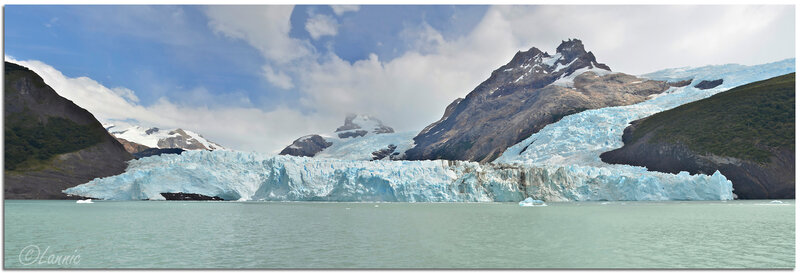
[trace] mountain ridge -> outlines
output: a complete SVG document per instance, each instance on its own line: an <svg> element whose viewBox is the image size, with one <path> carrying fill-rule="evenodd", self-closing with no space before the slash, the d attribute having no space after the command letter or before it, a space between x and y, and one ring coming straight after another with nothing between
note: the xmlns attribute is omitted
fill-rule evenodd
<svg viewBox="0 0 800 273"><path fill-rule="evenodd" d="M501 155L504 150L564 116L590 109L631 104L645 100L650 95L661 93L670 87L665 82L648 80L621 73L612 73L607 65L598 63L593 53L586 51L581 40L569 39L558 46L556 54L551 55L534 47L524 52L517 52L509 63L493 71L488 79L480 84L463 98L459 98L446 107L445 113L440 120L426 127L414 139L415 146L405 152L405 159L416 160L444 159L489 162Z"/></svg>
<svg viewBox="0 0 800 273"><path fill-rule="evenodd" d="M169 149L178 148L186 150L222 150L227 149L222 146L205 138L201 135L192 131L181 129L182 128L164 130L157 127L143 127L136 125L124 128L119 128L113 124L108 123L103 125L107 131L121 142L130 153L138 153L150 148L154 148Z"/></svg>
<svg viewBox="0 0 800 273"><path fill-rule="evenodd" d="M6 199L67 199L74 198L61 193L64 189L88 182L95 178L116 175L124 172L127 166L127 161L134 157L101 126L91 113L60 96L33 71L17 64L5 62L4 81L4 195Z"/></svg>
<svg viewBox="0 0 800 273"><path fill-rule="evenodd" d="M603 153L600 158L606 163L642 166L654 171L676 173L683 171L706 174L718 170L733 182L734 192L742 199L783 198L795 198L795 139L794 130L795 72L785 75L738 86L705 99L696 101L631 122L623 134L624 147Z"/></svg>

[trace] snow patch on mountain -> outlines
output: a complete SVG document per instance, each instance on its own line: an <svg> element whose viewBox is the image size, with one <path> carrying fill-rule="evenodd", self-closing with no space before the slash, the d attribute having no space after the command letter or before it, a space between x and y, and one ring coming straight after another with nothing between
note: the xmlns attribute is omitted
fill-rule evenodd
<svg viewBox="0 0 800 273"><path fill-rule="evenodd" d="M371 160L376 159L374 153L393 146L392 153L388 156L383 157L380 159L390 159L402 157L403 153L413 145L414 131L395 133L394 129L384 124L378 119L369 115L357 114L350 114L345 119L344 125L337 128L333 135L327 134L309 135L299 138L281 151L280 155L310 156L322 158L333 158L353 160Z"/></svg>
<svg viewBox="0 0 800 273"><path fill-rule="evenodd" d="M104 124L104 126L114 137L146 146L152 148L180 148L188 150L226 150L222 146L206 139L196 132L180 129L168 129L166 130L154 127L148 128L137 126L133 126L126 128L119 128L113 124Z"/></svg>
<svg viewBox="0 0 800 273"><path fill-rule="evenodd" d="M372 153L381 149L387 148L390 144L396 146L395 152L401 155L413 145L413 138L417 132L415 131L408 131L406 132L378 134L373 134L362 137L342 139L336 137L324 136L325 140L334 144L313 156L319 158L330 158L352 160L371 160L373 157Z"/></svg>

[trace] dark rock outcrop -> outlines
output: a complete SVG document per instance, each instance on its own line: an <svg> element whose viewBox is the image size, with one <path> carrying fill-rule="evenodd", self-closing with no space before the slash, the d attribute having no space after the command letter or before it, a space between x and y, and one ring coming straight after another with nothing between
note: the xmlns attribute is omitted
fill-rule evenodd
<svg viewBox="0 0 800 273"><path fill-rule="evenodd" d="M704 80L694 86L694 87L702 90L714 88L722 84L723 83L723 79L718 79L712 81Z"/></svg>
<svg viewBox="0 0 800 273"><path fill-rule="evenodd" d="M189 135L182 129L176 129L169 132L170 137L159 140L157 144L159 148L180 148L186 150L214 150L213 148L204 146L199 140L194 138ZM159 130L158 128L152 128L148 129L147 133L150 134Z"/></svg>
<svg viewBox="0 0 800 273"><path fill-rule="evenodd" d="M684 80L675 82L668 82L668 85L672 87L681 87L688 86L694 80L692 79L686 79L688 80Z"/></svg>
<svg viewBox="0 0 800 273"><path fill-rule="evenodd" d="M179 148L150 148L139 152L131 154L137 159L164 154L180 154L186 150Z"/></svg>
<svg viewBox="0 0 800 273"><path fill-rule="evenodd" d="M185 201L189 200L194 201L223 201L225 200L217 196L208 196L200 194L190 193L185 193L180 192L176 193L160 193L166 200L171 201Z"/></svg>
<svg viewBox="0 0 800 273"><path fill-rule="evenodd" d="M124 139L115 137L116 140L122 144L126 151L127 151L132 154L138 153L148 149L152 149L150 147L133 142L128 141Z"/></svg>
<svg viewBox="0 0 800 273"><path fill-rule="evenodd" d="M303 156L312 157L321 151L328 147L334 143L325 141L325 139L318 135L309 135L297 139L289 146L283 149L280 153L280 155L284 155Z"/></svg>
<svg viewBox="0 0 800 273"><path fill-rule="evenodd" d="M95 178L116 175L124 172L128 161L134 158L117 140L107 132L91 113L60 96L35 73L27 68L11 63L5 62L4 99L4 132L5 138L4 195L6 199L75 199L64 194L62 190L81 184L86 183ZM29 132L37 132L36 137L30 137ZM37 142L32 146L27 145L32 142Z"/></svg>
<svg viewBox="0 0 800 273"><path fill-rule="evenodd" d="M349 131L342 132L337 134L338 137L343 139L346 138L352 138L365 136L368 132L369 131L363 130L347 130Z"/></svg>
<svg viewBox="0 0 800 273"><path fill-rule="evenodd" d="M378 150L379 151L372 152L373 157L372 160L380 160L389 156L391 160L392 155L397 155L400 153L395 153L397 146L393 144L389 144L386 148Z"/></svg>
<svg viewBox="0 0 800 273"><path fill-rule="evenodd" d="M712 174L718 170L733 183L734 193L741 199L774 199L795 197L794 100L794 73L734 88L722 93L632 122L625 130L622 138L625 145L621 148L601 154L601 159L606 163L643 166L653 171L676 173L686 171L692 174Z"/></svg>
<svg viewBox="0 0 800 273"><path fill-rule="evenodd" d="M463 99L458 99L448 106L442 119L426 127L414 139L416 146L405 152L405 159L414 160L444 159L488 162L494 160L506 149L538 131L546 125L555 122L568 115L591 109L632 104L644 101L649 95L661 93L670 87L665 82L642 79L621 73L602 75L592 72L573 75L577 70L592 69L596 71L610 71L607 65L597 63L593 54L585 50L580 40L569 40L561 44L553 56L536 48L517 53L510 63L494 71L489 78L478 86ZM550 84L565 76L574 77L573 81L563 86Z"/></svg>

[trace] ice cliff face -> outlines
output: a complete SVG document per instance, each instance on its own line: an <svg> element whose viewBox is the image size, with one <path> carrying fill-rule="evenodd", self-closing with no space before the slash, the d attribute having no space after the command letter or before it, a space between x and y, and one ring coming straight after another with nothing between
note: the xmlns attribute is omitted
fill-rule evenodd
<svg viewBox="0 0 800 273"><path fill-rule="evenodd" d="M287 156L270 156L254 153L223 151L188 151L180 155L165 155L149 157L133 161L125 174L100 179L66 190L67 194L112 200L164 200L160 193L192 193L220 197L226 200L355 201L452 202L520 201L529 196L546 201L629 200L707 200L732 199L730 182L717 172L712 176L687 174L635 177L616 174L613 170L593 169L588 174L584 169L569 167L539 167L503 164L482 164L474 162L446 161L358 161Z"/></svg>

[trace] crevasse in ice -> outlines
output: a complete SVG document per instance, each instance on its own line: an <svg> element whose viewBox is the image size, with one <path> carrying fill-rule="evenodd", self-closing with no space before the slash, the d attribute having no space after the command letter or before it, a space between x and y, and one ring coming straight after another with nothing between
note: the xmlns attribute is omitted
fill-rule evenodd
<svg viewBox="0 0 800 273"><path fill-rule="evenodd" d="M132 161L126 172L116 176L102 178L65 190L69 194L113 200L163 199L161 192L181 192L217 196L227 200L286 200L444 202L520 201L528 197L548 201L633 200L732 200L732 183L718 172L710 175L669 174L649 171L640 167L605 164L598 159L600 153L622 146L621 135L628 122L721 92L735 86L784 74L794 72L794 58L778 62L756 66L723 65L689 69L664 70L642 76L660 80L694 79L691 86L671 89L637 105L590 110L565 117L505 151L503 155L491 164L445 161L366 161L269 155L229 151L189 151L179 155L161 155ZM713 89L701 90L691 87L702 80L713 80L723 78L725 83Z"/></svg>

